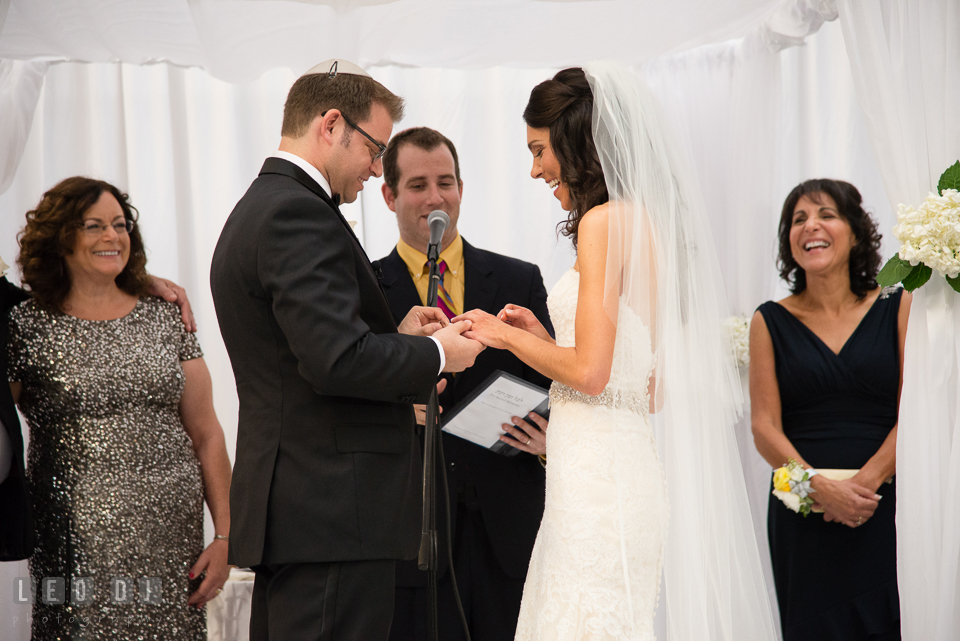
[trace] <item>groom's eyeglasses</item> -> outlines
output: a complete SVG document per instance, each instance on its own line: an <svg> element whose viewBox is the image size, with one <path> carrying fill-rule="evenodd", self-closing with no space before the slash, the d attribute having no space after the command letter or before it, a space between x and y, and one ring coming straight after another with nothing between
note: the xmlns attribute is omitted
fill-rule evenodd
<svg viewBox="0 0 960 641"><path fill-rule="evenodd" d="M386 150L386 146L379 142L357 125L345 114L341 110L341 115L347 124L369 140L378 150L372 158L372 162L375 162L383 156ZM324 116L326 112L322 112L321 117Z"/></svg>

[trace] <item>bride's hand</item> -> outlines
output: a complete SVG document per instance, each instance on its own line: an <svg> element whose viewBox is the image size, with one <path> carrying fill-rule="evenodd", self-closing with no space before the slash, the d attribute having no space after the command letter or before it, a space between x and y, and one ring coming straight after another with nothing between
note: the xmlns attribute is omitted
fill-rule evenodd
<svg viewBox="0 0 960 641"><path fill-rule="evenodd" d="M539 338L554 343L554 340L537 318L529 309L513 304L507 304L503 310L497 315L498 319L514 327L530 333Z"/></svg>
<svg viewBox="0 0 960 641"><path fill-rule="evenodd" d="M476 340L486 346L501 349L506 349L506 334L511 330L510 326L501 321L497 317L478 309L474 309L453 319L452 322L458 322L462 320L470 320L472 324L471 329L462 333L463 337Z"/></svg>

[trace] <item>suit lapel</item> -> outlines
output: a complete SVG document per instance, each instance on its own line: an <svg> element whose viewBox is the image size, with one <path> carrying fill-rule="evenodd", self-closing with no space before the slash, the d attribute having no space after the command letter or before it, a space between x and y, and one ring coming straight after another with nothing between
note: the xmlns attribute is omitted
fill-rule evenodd
<svg viewBox="0 0 960 641"><path fill-rule="evenodd" d="M499 310L491 310L495 302L499 285L489 276L493 273L493 268L484 257L482 253L464 240L463 247L465 276L464 299L464 312L476 309L482 309L496 314Z"/></svg>
<svg viewBox="0 0 960 641"><path fill-rule="evenodd" d="M398 323L412 307L422 305L419 295L406 265L395 247L393 251L381 261L384 277L382 283L392 314Z"/></svg>
<svg viewBox="0 0 960 641"><path fill-rule="evenodd" d="M464 273L464 312L476 309L481 309L495 314L501 310L493 308L496 302L496 297L499 286L491 276L494 270L482 253L463 239ZM450 383L457 389L466 376L455 376Z"/></svg>
<svg viewBox="0 0 960 641"><path fill-rule="evenodd" d="M383 312L393 320L393 315L378 278L374 271L369 258L355 233L340 211L338 205L324 189L304 171L296 165L282 158L270 157L265 160L260 174L271 173L287 176L295 180L322 199L335 213L338 219L353 241L354 246L364 258L364 262L369 278L377 284L384 306Z"/></svg>
<svg viewBox="0 0 960 641"><path fill-rule="evenodd" d="M284 175L292 178L317 195L334 210L342 226L346 229L369 264L370 260L352 227L342 214L338 205L326 191L304 171L296 165L282 158L268 157L265 161L260 173L272 173Z"/></svg>

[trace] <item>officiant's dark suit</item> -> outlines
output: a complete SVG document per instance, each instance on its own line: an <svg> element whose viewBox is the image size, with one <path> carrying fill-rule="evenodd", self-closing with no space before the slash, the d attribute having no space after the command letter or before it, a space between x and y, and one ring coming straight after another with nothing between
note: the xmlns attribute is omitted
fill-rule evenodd
<svg viewBox="0 0 960 641"><path fill-rule="evenodd" d="M544 508L545 474L538 457L522 452L512 458L498 454L444 432L443 440L449 485L455 568L473 638L478 640L513 639L525 576ZM478 308L496 315L508 302L529 308L552 335L543 281L538 266L477 248L462 240L463 284L463 308L456 313ZM401 148L388 151L384 161L386 179L391 180L390 163L399 163L394 209L398 215L405 255L410 256L415 233L404 229L404 219L415 215L402 210L434 180L443 183L448 174L460 174L446 145L453 145L436 131L419 129L398 133L390 144ZM418 569L415 561L397 563L397 604L391 636L391 641L418 641L426 638L426 573ZM478 356L473 367L455 376L446 375L448 385L440 397L440 405L448 412L498 368L546 388L551 382L507 351L488 349ZM395 320L403 317L412 306L423 304L409 267L396 247L388 256L380 260L383 287ZM438 489L439 559L439 633L445 641L464 638L452 592L447 563L444 498ZM459 200L451 191L448 197L458 202L427 201L423 211L441 207L451 215L454 237ZM441 259L455 251L461 239L454 239L441 255ZM441 176L433 175L433 159L441 162ZM436 140L445 141L430 151L415 146L436 144ZM416 175L417 181L412 187L404 182Z"/></svg>
<svg viewBox="0 0 960 641"><path fill-rule="evenodd" d="M2 384L0 388L0 418L12 448L12 461L8 476L0 485L0 561L13 561L28 558L33 550L35 533L26 482L23 453L23 436L15 405L8 384ZM11 308L28 297L26 292L12 284L4 277L0 277L0 371L7 373L7 359L8 313Z"/></svg>
<svg viewBox="0 0 960 641"><path fill-rule="evenodd" d="M390 626L395 559L412 558L417 554L421 508L421 466L412 405L425 402L441 368L440 349L431 338L400 334L372 267L331 193L351 203L367 177L380 174L377 150L360 132L385 141L401 111L368 101L366 117L362 107L340 105L344 116L328 106L306 119L309 129L288 128L288 113L346 77L343 62L336 78L302 76L291 90L285 110L282 148L315 158L314 166L293 152L270 158L225 223L212 261L211 284L220 327L232 363L240 404L236 458L231 489L230 564L253 567L256 575L251 615L251 638L284 641L304 639L386 639ZM315 81L314 88L296 100L292 97L301 83Z"/></svg>

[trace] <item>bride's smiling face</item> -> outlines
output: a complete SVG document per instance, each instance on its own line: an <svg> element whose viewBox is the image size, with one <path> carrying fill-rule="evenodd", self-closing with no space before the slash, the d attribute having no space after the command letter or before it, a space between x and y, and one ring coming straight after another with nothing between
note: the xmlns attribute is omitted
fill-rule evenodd
<svg viewBox="0 0 960 641"><path fill-rule="evenodd" d="M533 161L531 173L531 177L535 179L543 179L553 190L554 196L560 201L561 207L566 211L570 211L574 208L568 188L565 183L561 182L561 166L550 145L549 128L534 129L527 125L527 146L533 156Z"/></svg>

